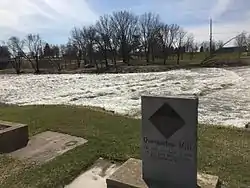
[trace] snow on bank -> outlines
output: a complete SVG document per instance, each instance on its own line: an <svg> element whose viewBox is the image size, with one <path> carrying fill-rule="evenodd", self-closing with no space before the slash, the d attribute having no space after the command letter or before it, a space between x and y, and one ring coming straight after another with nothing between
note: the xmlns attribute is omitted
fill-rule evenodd
<svg viewBox="0 0 250 188"><path fill-rule="evenodd" d="M138 115L140 112L140 95L171 95L194 94L200 95L199 114L199 122L213 124L230 125L242 127L248 122L250 122L250 81L249 77L250 73L250 68L239 68L230 70L211 68L209 69L179 70L168 71L170 72L154 73L112 74L98 75L75 74L71 75L0 75L0 103L16 104L20 105L43 104L59 104L82 105L101 107L107 110L111 110L124 115Z"/></svg>

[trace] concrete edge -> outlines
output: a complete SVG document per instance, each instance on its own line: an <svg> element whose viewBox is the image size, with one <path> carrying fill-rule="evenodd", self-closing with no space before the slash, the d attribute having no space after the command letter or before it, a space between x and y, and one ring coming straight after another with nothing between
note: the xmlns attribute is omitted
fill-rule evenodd
<svg viewBox="0 0 250 188"><path fill-rule="evenodd" d="M14 130L20 128L27 127L28 129L28 125L26 124L18 123L14 122L4 121L0 120L0 125L6 126L8 127L2 130L0 130L0 134L3 133Z"/></svg>

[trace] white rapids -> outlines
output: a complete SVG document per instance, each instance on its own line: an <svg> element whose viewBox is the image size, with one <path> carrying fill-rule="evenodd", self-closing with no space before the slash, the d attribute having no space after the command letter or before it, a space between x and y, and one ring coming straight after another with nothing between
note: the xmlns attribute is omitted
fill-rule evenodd
<svg viewBox="0 0 250 188"><path fill-rule="evenodd" d="M136 116L140 113L140 95L159 95L163 96L172 95L195 94L199 95L199 122L209 124L243 127L246 123L250 122L250 67L243 67L241 68L222 69L220 68L207 68L188 70L176 70L158 73L109 74L94 75L86 74L38 75L0 75L0 103L23 105L46 104L55 104L78 105L101 107L107 110L111 110L119 114L125 115Z"/></svg>

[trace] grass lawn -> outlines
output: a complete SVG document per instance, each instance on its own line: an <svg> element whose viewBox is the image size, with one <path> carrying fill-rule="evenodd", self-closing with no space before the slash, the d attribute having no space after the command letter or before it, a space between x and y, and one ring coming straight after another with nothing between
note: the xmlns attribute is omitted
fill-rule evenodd
<svg viewBox="0 0 250 188"><path fill-rule="evenodd" d="M190 53L185 53L183 54L183 58L180 57L180 65L196 64L200 64L203 60L209 56L209 52L195 52L192 59L190 59ZM250 57L248 56L244 56L242 55L239 59L239 55L238 52L234 52L230 53L216 53L216 56L212 58L213 60L220 61L237 61L241 59L246 59ZM135 57L130 63L133 65L143 65L147 64L146 59L139 59ZM177 60L177 56L175 55L176 56L171 56L167 59L166 64L167 65L176 65ZM153 63L151 60L149 64L159 65L163 65L164 60L161 58L155 58L155 60Z"/></svg>
<svg viewBox="0 0 250 188"><path fill-rule="evenodd" d="M44 165L38 166L32 166L10 158L6 156L0 155L0 188L10 188L14 187L21 188L41 187L44 188L49 187L53 188L58 187L62 187L70 182L82 172L91 165L100 157L116 161L122 162L131 157L140 158L140 120L132 119L94 110L87 109L82 107L56 106L28 106L24 107L8 106L4 106L0 108L0 119L29 124L30 136L46 130L56 131L86 138L90 141L83 146L78 147ZM250 187L250 132L237 129L199 125L198 154L198 167L201 171L213 174L219 175L226 187Z"/></svg>

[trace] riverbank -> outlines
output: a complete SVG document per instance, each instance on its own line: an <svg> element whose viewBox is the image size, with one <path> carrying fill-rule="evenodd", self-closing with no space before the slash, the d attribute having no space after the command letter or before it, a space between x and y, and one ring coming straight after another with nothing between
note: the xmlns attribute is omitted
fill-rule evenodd
<svg viewBox="0 0 250 188"><path fill-rule="evenodd" d="M192 62L181 62L180 65L172 64L174 63L163 65L158 64L138 65L130 65L118 64L116 68L112 65L111 65L107 68L105 67L93 68L89 68L67 69L63 69L59 71L58 70L54 68L49 69L41 68L39 74L99 74L106 73L104 74L111 73L137 73L158 72L164 72L172 70L185 69L206 68L216 68L235 67L250 66L250 60L247 58L239 60L231 60L223 61L225 60L216 61L212 61L208 63ZM0 70L0 74L16 74L15 70L10 68L2 70ZM27 68L21 70L21 74L33 74L35 70L31 69L27 69Z"/></svg>

